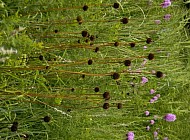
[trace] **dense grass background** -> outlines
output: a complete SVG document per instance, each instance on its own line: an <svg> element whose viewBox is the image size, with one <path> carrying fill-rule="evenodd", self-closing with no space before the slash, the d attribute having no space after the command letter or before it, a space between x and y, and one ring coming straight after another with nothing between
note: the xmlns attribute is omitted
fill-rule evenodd
<svg viewBox="0 0 190 140"><path fill-rule="evenodd" d="M96 1L89 0L75 1L54 0L50 1L43 0L37 1L1 1L0 13L0 79L0 112L0 120L1 125L0 130L0 139L4 140L19 139L43 140L47 139L51 140L55 139L66 140L114 140L125 139L127 131L134 131L135 135L135 139L142 140L156 139L153 134L154 131L158 131L158 140L167 137L172 140L190 140L189 132L190 128L189 121L189 53L189 29L183 27L188 26L188 21L189 11L185 7L182 1L173 1L171 6L164 9L160 5L163 1L157 0L149 4L145 0L131 1L118 1L110 0L106 1L102 0ZM161 118L167 113L171 113L176 114L177 118L176 122L167 122ZM149 93L150 89L155 89L157 94L162 95L155 103L149 103L149 100L154 96ZM151 71L160 71L164 73L163 78L157 78ZM101 95L105 92L109 92L111 97L109 101L105 101ZM11 129L13 122L18 122L17 130L12 132ZM154 118L155 115L159 116L154 125L150 125L149 121ZM82 37L81 31L87 31L93 39L89 37ZM152 52L155 56L153 60L147 60L147 56ZM148 77L148 83L142 84L141 77ZM124 60L131 60L131 66L124 66ZM109 109L103 109L102 107L105 102L110 104ZM120 20L124 18L128 18L129 22L124 25ZM117 73L120 75L119 79L113 79L113 73ZM119 3L119 9L113 9L113 3ZM163 18L167 14L171 14L171 18L168 21ZM49 116L51 121L47 122L44 121L44 116ZM145 116L144 111L150 110L150 116ZM77 18L82 17L82 25L77 22ZM122 109L117 108L117 103L122 103ZM151 38L152 42L149 44L146 43L147 38ZM83 10L84 5L88 5L88 11ZM161 20L161 24L155 24L155 20ZM145 129L149 124L151 128L149 132ZM144 67L142 64L145 58L147 62ZM100 88L99 92L94 91L95 87ZM130 47L130 43L135 43L135 47ZM88 60L92 60L92 65L88 64ZM119 46L113 45L118 42ZM143 48L147 45L147 49Z"/></svg>

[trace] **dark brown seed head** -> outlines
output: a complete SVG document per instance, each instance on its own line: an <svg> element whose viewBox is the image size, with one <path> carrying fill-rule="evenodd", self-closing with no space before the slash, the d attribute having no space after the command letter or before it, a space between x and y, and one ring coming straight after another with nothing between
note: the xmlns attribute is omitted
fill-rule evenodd
<svg viewBox="0 0 190 140"><path fill-rule="evenodd" d="M71 88L71 90L73 93L75 89L73 88Z"/></svg>
<svg viewBox="0 0 190 140"><path fill-rule="evenodd" d="M110 93L108 92L104 92L103 95L103 97L105 100L109 100L110 98Z"/></svg>
<svg viewBox="0 0 190 140"><path fill-rule="evenodd" d="M86 5L84 5L83 8L84 11L87 11L88 10L88 6Z"/></svg>
<svg viewBox="0 0 190 140"><path fill-rule="evenodd" d="M152 40L151 38L147 38L146 43L149 44L153 41Z"/></svg>
<svg viewBox="0 0 190 140"><path fill-rule="evenodd" d="M90 38L91 41L94 41L95 40L95 36L93 35L91 35Z"/></svg>
<svg viewBox="0 0 190 140"><path fill-rule="evenodd" d="M148 56L149 61L150 60L153 60L154 58L154 54L150 53Z"/></svg>
<svg viewBox="0 0 190 140"><path fill-rule="evenodd" d="M85 42L88 43L89 43L89 39L86 39Z"/></svg>
<svg viewBox="0 0 190 140"><path fill-rule="evenodd" d="M72 109L67 109L67 112L70 112L71 110Z"/></svg>
<svg viewBox="0 0 190 140"><path fill-rule="evenodd" d="M56 30L54 30L55 33L59 33L58 32L57 28Z"/></svg>
<svg viewBox="0 0 190 140"><path fill-rule="evenodd" d="M43 61L41 60L43 60L43 56L41 55L39 56L39 60Z"/></svg>
<svg viewBox="0 0 190 140"><path fill-rule="evenodd" d="M80 40L76 41L80 44Z"/></svg>
<svg viewBox="0 0 190 140"><path fill-rule="evenodd" d="M118 80L120 76L119 73L113 73L112 78L116 80L117 78Z"/></svg>
<svg viewBox="0 0 190 140"><path fill-rule="evenodd" d="M163 73L161 71L157 71L156 73L156 77L159 78L163 77Z"/></svg>
<svg viewBox="0 0 190 140"><path fill-rule="evenodd" d="M18 127L17 125L12 125L11 128L12 133L13 132L17 131Z"/></svg>
<svg viewBox="0 0 190 140"><path fill-rule="evenodd" d="M135 47L135 43L133 42L128 44L132 47Z"/></svg>
<svg viewBox="0 0 190 140"><path fill-rule="evenodd" d="M114 45L114 46L118 47L116 46L119 46L119 42L115 42Z"/></svg>
<svg viewBox="0 0 190 140"><path fill-rule="evenodd" d="M77 19L76 19L79 24L83 23L82 22L82 17L81 16L77 16Z"/></svg>
<svg viewBox="0 0 190 140"><path fill-rule="evenodd" d="M48 116L46 116L43 118L44 122L50 122L50 119L52 119Z"/></svg>
<svg viewBox="0 0 190 140"><path fill-rule="evenodd" d="M99 87L95 87L94 90L95 92L99 92Z"/></svg>
<svg viewBox="0 0 190 140"><path fill-rule="evenodd" d="M127 24L128 22L128 18L124 18L120 20L123 24Z"/></svg>
<svg viewBox="0 0 190 140"><path fill-rule="evenodd" d="M130 66L131 65L131 61L129 60L125 60L124 63L125 66Z"/></svg>
<svg viewBox="0 0 190 140"><path fill-rule="evenodd" d="M82 31L82 36L84 37L88 37L88 32L86 31Z"/></svg>
<svg viewBox="0 0 190 140"><path fill-rule="evenodd" d="M104 103L103 105L103 109L108 109L109 107L109 103Z"/></svg>
<svg viewBox="0 0 190 140"><path fill-rule="evenodd" d="M99 51L99 47L96 47L95 50L95 52L98 52Z"/></svg>
<svg viewBox="0 0 190 140"><path fill-rule="evenodd" d="M118 103L117 106L118 109L121 109L122 107L122 103Z"/></svg>
<svg viewBox="0 0 190 140"><path fill-rule="evenodd" d="M116 9L119 8L119 3L114 3L113 7Z"/></svg>
<svg viewBox="0 0 190 140"><path fill-rule="evenodd" d="M93 62L90 58L88 61L88 65L91 65Z"/></svg>
<svg viewBox="0 0 190 140"><path fill-rule="evenodd" d="M82 78L85 78L85 75L83 73Z"/></svg>

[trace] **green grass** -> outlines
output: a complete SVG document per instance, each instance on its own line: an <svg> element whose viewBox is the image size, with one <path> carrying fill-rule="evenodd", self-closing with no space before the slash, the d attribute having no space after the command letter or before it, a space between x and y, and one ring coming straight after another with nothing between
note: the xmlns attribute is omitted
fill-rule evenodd
<svg viewBox="0 0 190 140"><path fill-rule="evenodd" d="M189 30L184 27L187 21L183 17L189 14L181 1L172 2L172 6L164 9L160 7L161 0L154 1L149 7L146 1L139 0L134 3L132 0L119 2L111 0L105 1L94 1L90 0L76 1L53 0L49 2L45 0L35 1L1 1L0 3L5 3L0 8L0 62L0 96L0 139L5 140L16 140L25 139L36 140L40 139L57 140L111 140L126 139L126 135L128 131L134 131L136 140L148 140L154 139L153 132L159 129L158 134L159 139L166 137L173 140L188 140L189 122L189 77ZM176 114L177 118L176 122L166 122L161 118L168 113ZM156 93L162 96L153 104L148 102L154 96L149 93L150 89L155 89ZM147 57L151 52L156 57L152 60L147 60L146 66L141 66L143 59ZM95 41L90 41L90 37L82 37L81 32L86 31L95 37ZM151 71L160 71L164 73L164 77L158 79ZM111 99L107 101L104 100L102 95L105 91L110 93ZM18 122L18 126L17 131L12 132L11 129L13 122ZM159 116L154 125L150 125L149 121L154 118L154 114ZM145 84L141 84L141 77L147 77L149 81ZM171 19L166 21L162 18L166 14L171 14ZM128 67L124 65L124 60L131 60L131 66ZM112 7L114 2L118 2L120 6L119 10ZM77 24L77 16L82 16L82 25ZM113 73L117 73L120 75L119 79L113 80ZM110 105L109 109L103 109L103 105L106 101ZM125 25L120 21L124 18L128 18L129 22ZM11 48L18 51L13 54L7 54ZM50 122L44 122L45 115L51 118ZM122 103L123 109L117 109L117 103ZM144 111L150 110L150 116L145 116ZM88 5L88 11L83 11L83 5ZM161 20L161 24L156 25L153 20ZM152 38L150 45L146 43L147 38ZM94 91L95 86L100 88L99 92ZM149 132L145 129L149 124L151 128ZM135 47L130 47L129 43L135 43ZM120 46L114 46L114 42L118 42ZM88 65L88 60L92 60L92 64ZM98 46L99 52L94 51ZM147 45L147 49L142 48ZM29 138L24 138L26 134Z"/></svg>

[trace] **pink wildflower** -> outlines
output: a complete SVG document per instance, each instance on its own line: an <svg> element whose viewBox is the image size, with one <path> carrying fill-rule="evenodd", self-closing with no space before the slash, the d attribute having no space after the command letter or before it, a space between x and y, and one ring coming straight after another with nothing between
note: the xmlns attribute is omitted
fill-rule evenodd
<svg viewBox="0 0 190 140"><path fill-rule="evenodd" d="M170 14L166 14L165 16L164 14L164 19L166 20L170 20L171 16Z"/></svg>
<svg viewBox="0 0 190 140"><path fill-rule="evenodd" d="M146 77L142 77L141 79L141 83L144 84L148 82L148 79Z"/></svg>
<svg viewBox="0 0 190 140"><path fill-rule="evenodd" d="M152 88L150 91L150 94L154 94L155 92L154 88L153 90Z"/></svg>
<svg viewBox="0 0 190 140"><path fill-rule="evenodd" d="M166 121L171 122L175 121L176 119L176 115L169 113L165 115L164 118Z"/></svg>
<svg viewBox="0 0 190 140"><path fill-rule="evenodd" d="M161 4L162 8L167 8L167 7L171 6L171 1L170 0L166 0Z"/></svg>
<svg viewBox="0 0 190 140"><path fill-rule="evenodd" d="M149 111L145 111L145 115L148 116L149 115Z"/></svg>

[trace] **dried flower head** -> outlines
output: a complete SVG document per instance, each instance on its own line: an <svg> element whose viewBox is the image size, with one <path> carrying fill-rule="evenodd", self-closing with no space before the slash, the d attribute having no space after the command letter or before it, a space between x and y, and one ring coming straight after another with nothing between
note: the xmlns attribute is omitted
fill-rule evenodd
<svg viewBox="0 0 190 140"><path fill-rule="evenodd" d="M95 50L95 52L98 52L99 51L99 47L96 47Z"/></svg>
<svg viewBox="0 0 190 140"><path fill-rule="evenodd" d="M87 11L88 10L88 6L86 5L84 5L83 8L84 11Z"/></svg>
<svg viewBox="0 0 190 140"><path fill-rule="evenodd" d="M157 71L156 73L156 77L159 78L163 77L163 73L161 71Z"/></svg>
<svg viewBox="0 0 190 140"><path fill-rule="evenodd" d="M169 122L172 122L176 120L176 115L169 113L165 115L163 119Z"/></svg>
<svg viewBox="0 0 190 140"><path fill-rule="evenodd" d="M82 31L82 35L83 37L87 37L89 35L87 31Z"/></svg>
<svg viewBox="0 0 190 140"><path fill-rule="evenodd" d="M124 18L120 20L123 24L127 24L128 22L128 18Z"/></svg>
<svg viewBox="0 0 190 140"><path fill-rule="evenodd" d="M115 42L114 45L114 46L118 47L116 46L119 46L119 42Z"/></svg>
<svg viewBox="0 0 190 140"><path fill-rule="evenodd" d="M50 122L51 118L48 116L46 116L43 118L44 122Z"/></svg>
<svg viewBox="0 0 190 140"><path fill-rule="evenodd" d="M122 107L122 103L118 103L117 106L118 109L121 109Z"/></svg>
<svg viewBox="0 0 190 140"><path fill-rule="evenodd" d="M110 98L110 93L108 92L104 92L103 97L105 100L109 100Z"/></svg>
<svg viewBox="0 0 190 140"><path fill-rule="evenodd" d="M135 43L133 42L128 44L133 48L134 46L135 48Z"/></svg>
<svg viewBox="0 0 190 140"><path fill-rule="evenodd" d="M92 65L93 62L90 58L88 61L88 65Z"/></svg>
<svg viewBox="0 0 190 140"><path fill-rule="evenodd" d="M119 7L119 3L114 3L113 8L118 9Z"/></svg>
<svg viewBox="0 0 190 140"><path fill-rule="evenodd" d="M99 90L99 87L95 87L94 90L95 92L99 92L100 88Z"/></svg>
<svg viewBox="0 0 190 140"><path fill-rule="evenodd" d="M117 74L116 72L112 74L112 77L114 80L119 79L120 76L118 72Z"/></svg>
<svg viewBox="0 0 190 140"><path fill-rule="evenodd" d="M129 60L125 60L124 63L125 66L130 66L131 65L131 61Z"/></svg>
<svg viewBox="0 0 190 140"><path fill-rule="evenodd" d="M56 30L54 30L55 33L59 33L58 32L57 28Z"/></svg>
<svg viewBox="0 0 190 140"><path fill-rule="evenodd" d="M108 109L109 107L109 103L104 103L103 105L103 109Z"/></svg>
<svg viewBox="0 0 190 140"><path fill-rule="evenodd" d="M150 60L154 59L154 54L153 53L149 53L148 56L149 61Z"/></svg>
<svg viewBox="0 0 190 140"><path fill-rule="evenodd" d="M170 14L166 14L165 16L164 14L164 19L166 20L170 20L171 16Z"/></svg>
<svg viewBox="0 0 190 140"><path fill-rule="evenodd" d="M147 38L146 43L149 44L153 41L152 40L151 38Z"/></svg>

